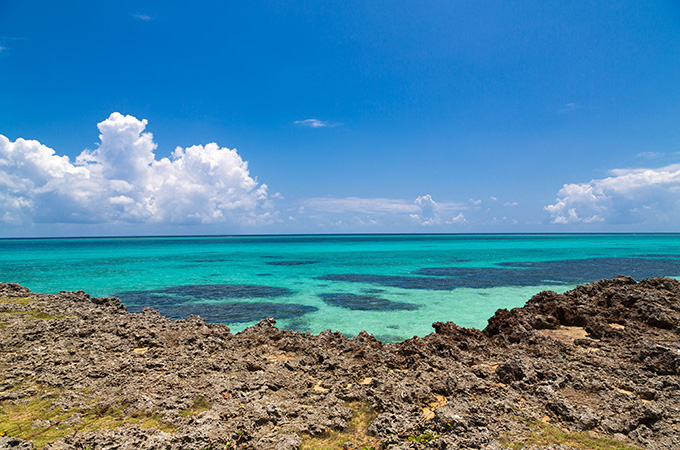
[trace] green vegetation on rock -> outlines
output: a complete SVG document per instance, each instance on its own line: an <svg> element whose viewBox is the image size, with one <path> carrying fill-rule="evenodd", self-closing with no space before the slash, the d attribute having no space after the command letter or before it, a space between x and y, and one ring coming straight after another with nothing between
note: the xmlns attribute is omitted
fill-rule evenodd
<svg viewBox="0 0 680 450"><path fill-rule="evenodd" d="M38 388L36 394L17 402L4 401L0 402L0 435L15 437L33 442L38 449L56 441L63 436L82 431L101 429L112 429L127 424L137 424L142 428L155 428L168 432L176 431L172 425L162 422L160 415L156 412L138 411L128 415L123 412L126 405L120 402L115 404L101 403L96 406L64 409L55 405L61 393L57 390Z"/></svg>
<svg viewBox="0 0 680 450"><path fill-rule="evenodd" d="M513 450L521 450L527 447L532 446L562 445L581 450L641 450L640 447L629 445L619 440L606 437L595 436L587 432L571 432L558 428L537 420L524 420L530 427L533 431L520 435L506 435L503 440L503 445L507 448Z"/></svg>
<svg viewBox="0 0 680 450"><path fill-rule="evenodd" d="M346 405L354 411L354 415L344 430L330 430L319 435L307 436L303 438L300 450L318 450L339 449L343 448L343 444L349 441L361 445L367 445L368 442L374 440L367 432L368 427L377 415L367 403L359 402L353 402ZM371 446L362 447L368 449L374 448Z"/></svg>
<svg viewBox="0 0 680 450"><path fill-rule="evenodd" d="M420 435L414 436L409 436L407 440L420 443L427 443L439 437L439 435L428 432Z"/></svg>
<svg viewBox="0 0 680 450"><path fill-rule="evenodd" d="M13 315L20 315L25 316L29 319L46 320L58 320L64 318L68 316L55 315L51 315L40 310L36 309L33 309L29 311L0 311L0 314Z"/></svg>
<svg viewBox="0 0 680 450"><path fill-rule="evenodd" d="M30 303L31 299L28 297L12 297L10 298L0 297L0 304L5 304L10 303L22 305L26 305Z"/></svg>
<svg viewBox="0 0 680 450"><path fill-rule="evenodd" d="M208 410L212 408L212 404L213 403L202 397L197 397L199 398L194 398L192 406L181 411L179 416L187 417L194 416L200 413Z"/></svg>

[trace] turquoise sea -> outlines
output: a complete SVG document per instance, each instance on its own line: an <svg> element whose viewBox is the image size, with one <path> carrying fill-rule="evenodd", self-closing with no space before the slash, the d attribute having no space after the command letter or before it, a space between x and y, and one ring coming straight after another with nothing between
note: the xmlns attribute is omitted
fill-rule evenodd
<svg viewBox="0 0 680 450"><path fill-rule="evenodd" d="M64 290L83 290L95 296L119 296L131 312L150 306L175 319L197 314L211 322L226 323L235 333L267 316L275 317L279 327L317 333L328 328L352 336L365 329L383 341L396 341L432 332L431 324L436 321L453 321L461 326L483 328L496 309L522 306L532 295L547 289L562 292L583 283L624 274L639 280L651 276L680 277L680 234L539 235L341 235L26 239L0 239L0 281L20 283L37 292L54 293Z"/></svg>

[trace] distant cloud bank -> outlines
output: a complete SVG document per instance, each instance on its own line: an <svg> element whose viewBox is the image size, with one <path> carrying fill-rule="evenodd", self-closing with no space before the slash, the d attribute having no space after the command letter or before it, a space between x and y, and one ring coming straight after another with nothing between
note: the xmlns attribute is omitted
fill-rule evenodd
<svg viewBox="0 0 680 450"><path fill-rule="evenodd" d="M214 143L183 148L177 147L170 158L156 159L155 151L157 147L150 132L144 132L148 121L115 112L109 118L98 124L100 143L95 151L84 150L73 162L66 156L58 156L54 150L34 140L17 139L14 143L0 134L0 221L9 224L20 225L34 222L51 223L156 223L199 224L229 222L244 224L265 223L274 219L266 184L259 184L249 173L247 164L234 149L222 148Z"/></svg>
<svg viewBox="0 0 680 450"><path fill-rule="evenodd" d="M595 179L587 183L573 184L566 184L559 192L555 203L544 208L550 214L552 223L557 224L582 223L633 224L675 224L680 223L680 163L656 169L617 169L610 172L611 176L603 179Z"/></svg>
<svg viewBox="0 0 680 450"><path fill-rule="evenodd" d="M428 227L439 225L463 224L468 222L459 210L466 209L463 204L452 202L438 203L434 201L431 195L425 194L412 201L402 199L384 198L361 198L357 197L335 198L310 198L302 201L298 213L300 218L309 217L315 219L318 223L331 224L338 226L374 226L378 227L409 223L421 227Z"/></svg>

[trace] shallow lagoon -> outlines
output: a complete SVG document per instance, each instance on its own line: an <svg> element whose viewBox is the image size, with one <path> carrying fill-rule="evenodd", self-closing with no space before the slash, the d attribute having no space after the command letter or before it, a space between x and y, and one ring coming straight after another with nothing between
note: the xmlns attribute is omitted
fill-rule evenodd
<svg viewBox="0 0 680 450"><path fill-rule="evenodd" d="M37 292L55 293L61 290L83 290L95 296L119 296L132 312L147 306L159 309L164 314L174 318L197 314L213 322L226 323L235 333L267 316L275 316L280 327L316 333L329 328L352 336L365 329L385 341L400 340L432 332L431 322L452 320L461 326L483 328L496 309L522 306L531 296L544 289L562 292L584 282L626 274L638 279L651 276L680 276L680 234L605 234L601 235L376 235L102 238L62 239L0 239L0 270L2 281L18 282Z"/></svg>

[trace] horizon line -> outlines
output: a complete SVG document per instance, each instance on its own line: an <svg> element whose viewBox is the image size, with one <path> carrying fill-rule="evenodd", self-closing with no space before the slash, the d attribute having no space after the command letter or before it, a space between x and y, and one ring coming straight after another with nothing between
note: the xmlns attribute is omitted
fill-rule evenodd
<svg viewBox="0 0 680 450"><path fill-rule="evenodd" d="M522 236L537 235L544 236L591 235L680 235L680 232L499 232L495 233L491 232L426 233L363 233L359 232L353 233L313 233L249 234L214 234L184 235L180 234L156 235L106 235L84 236L51 236L33 237L29 236L19 237L0 237L0 240L54 240L77 239L151 239L184 238L223 238L286 237L339 237L362 236Z"/></svg>

